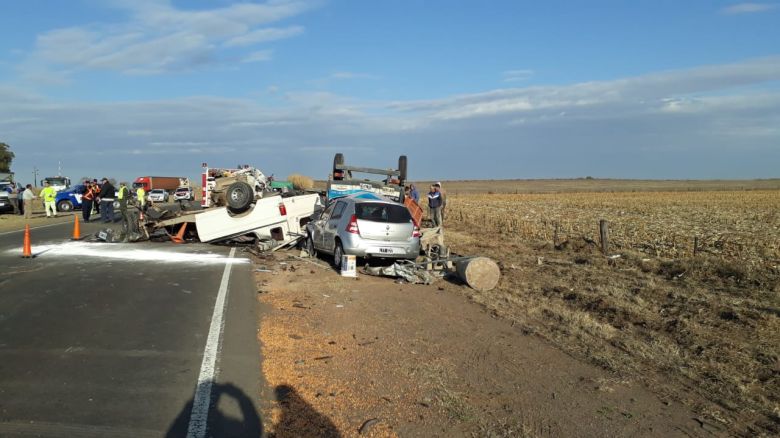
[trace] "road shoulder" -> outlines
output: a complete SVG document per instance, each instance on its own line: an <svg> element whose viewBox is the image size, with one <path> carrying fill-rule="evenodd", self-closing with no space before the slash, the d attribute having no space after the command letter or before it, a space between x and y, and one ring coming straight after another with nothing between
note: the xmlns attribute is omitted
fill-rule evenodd
<svg viewBox="0 0 780 438"><path fill-rule="evenodd" d="M458 289L464 287L443 281L431 286L398 284L389 279L361 275L357 280L342 278L320 261L302 260L287 252L255 262L260 271L255 273L259 300L270 308L260 321L264 377L273 388L283 388L281 401L265 411L269 429L281 434L338 433L352 437L361 429L366 436L448 436L472 434L502 436L533 435L560 436L655 436L698 435L701 427L688 409L672 400L661 399L639 383L580 362L469 301Z"/></svg>

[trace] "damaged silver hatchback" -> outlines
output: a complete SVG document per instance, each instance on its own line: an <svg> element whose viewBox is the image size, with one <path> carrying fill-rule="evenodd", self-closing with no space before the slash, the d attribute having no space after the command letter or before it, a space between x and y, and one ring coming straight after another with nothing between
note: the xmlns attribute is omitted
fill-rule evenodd
<svg viewBox="0 0 780 438"><path fill-rule="evenodd" d="M407 208L403 205L386 199L371 193L361 193L333 200L317 219L308 224L307 251L313 255L318 251L333 255L335 267L339 269L343 255L354 255L360 257L369 257L403 259L414 259L420 254L420 232Z"/></svg>

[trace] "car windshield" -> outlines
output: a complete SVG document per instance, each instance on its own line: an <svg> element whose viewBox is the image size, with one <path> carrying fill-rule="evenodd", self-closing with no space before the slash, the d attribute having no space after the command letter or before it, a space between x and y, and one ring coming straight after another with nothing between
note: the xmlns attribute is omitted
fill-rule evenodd
<svg viewBox="0 0 780 438"><path fill-rule="evenodd" d="M406 223L412 220L411 216L407 208L400 205L381 203L359 203L355 205L356 215L358 219L376 222L397 223Z"/></svg>

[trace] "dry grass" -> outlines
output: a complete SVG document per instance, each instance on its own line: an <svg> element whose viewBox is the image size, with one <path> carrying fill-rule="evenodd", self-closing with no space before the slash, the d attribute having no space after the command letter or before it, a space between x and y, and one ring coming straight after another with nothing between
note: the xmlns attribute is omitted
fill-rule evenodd
<svg viewBox="0 0 780 438"><path fill-rule="evenodd" d="M695 241L697 253L714 255L725 260L740 260L740 270L777 269L780 259L780 191L733 191L729 192L652 192L500 195L449 195L447 220L466 229L481 229L490 233L518 236L524 240L535 240L561 244L583 238L598 242L598 221L605 218L610 224L610 242L614 252L631 249L655 256L674 258L693 257Z"/></svg>
<svg viewBox="0 0 780 438"><path fill-rule="evenodd" d="M569 193L621 192L702 191L734 191L757 190L780 190L780 179L742 180L631 180L609 179L579 178L577 179L546 179L524 180L478 180L442 181L442 186L452 195L467 194L516 194ZM425 189L433 182L418 182L417 189Z"/></svg>
<svg viewBox="0 0 780 438"><path fill-rule="evenodd" d="M732 192L587 193L504 195L454 195L450 192L445 223L450 246L457 252L488 255L499 261L504 276L497 290L481 293L469 291L474 300L570 352L623 375L639 377L663 392L691 404L705 416L741 434L770 434L780 432L780 217L780 191L742 191ZM610 260L598 252L598 219L609 220L613 253L622 257ZM711 405L697 404L689 392L710 399ZM697 256L693 255L693 240L698 237Z"/></svg>

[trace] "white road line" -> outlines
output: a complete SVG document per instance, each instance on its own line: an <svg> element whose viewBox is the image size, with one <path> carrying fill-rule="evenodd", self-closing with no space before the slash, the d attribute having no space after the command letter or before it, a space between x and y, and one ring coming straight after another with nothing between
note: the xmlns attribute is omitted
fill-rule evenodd
<svg viewBox="0 0 780 438"><path fill-rule="evenodd" d="M40 226L35 227L31 227L30 230L34 230L39 229L51 227L66 224L71 224L73 223L68 221L64 221L58 223ZM20 233L24 232L24 229L20 229L22 230L18 230L0 233L0 236L16 233Z"/></svg>
<svg viewBox="0 0 780 438"><path fill-rule="evenodd" d="M187 434L187 438L202 438L206 435L212 385L217 373L216 362L220 351L224 322L223 315L227 297L228 286L232 263L226 263L212 316L211 323L205 348L199 376L192 407ZM233 259L236 248L231 248L228 258Z"/></svg>

